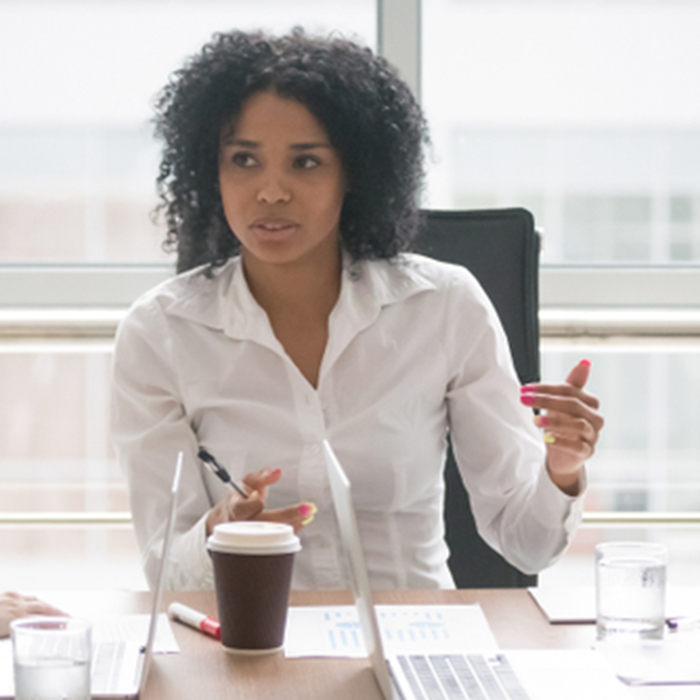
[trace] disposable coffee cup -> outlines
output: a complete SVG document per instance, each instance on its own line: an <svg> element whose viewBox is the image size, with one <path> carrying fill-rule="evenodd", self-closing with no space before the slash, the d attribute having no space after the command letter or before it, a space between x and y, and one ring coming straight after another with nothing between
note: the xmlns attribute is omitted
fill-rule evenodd
<svg viewBox="0 0 700 700"><path fill-rule="evenodd" d="M221 628L221 641L227 652L252 655L272 653L281 649L283 645L294 556L302 547L291 526L285 524L256 521L243 521L218 524L206 543L213 562L217 603Z"/></svg>

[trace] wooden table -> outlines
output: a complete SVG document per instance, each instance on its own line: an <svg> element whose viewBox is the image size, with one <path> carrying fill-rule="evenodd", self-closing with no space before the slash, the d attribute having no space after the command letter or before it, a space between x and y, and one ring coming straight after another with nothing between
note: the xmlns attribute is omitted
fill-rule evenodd
<svg viewBox="0 0 700 700"><path fill-rule="evenodd" d="M248 700L316 700L382 700L367 659L285 659L282 653L250 658L233 656L223 651L219 642L185 626L174 623L173 629L181 650L180 655L157 655L154 659L143 700L213 700L237 698ZM480 604L500 646L505 649L591 648L595 638L594 625L550 625L525 589L507 590L411 591L383 591L375 593L375 604ZM146 592L71 593L43 591L38 594L74 615L93 617L106 614L149 612L150 594ZM350 593L343 591L294 591L291 597L291 605L336 605L353 603ZM700 699L700 686L633 688L632 697L671 700ZM213 592L179 592L164 594L164 610L171 601L178 601L216 617L216 602Z"/></svg>

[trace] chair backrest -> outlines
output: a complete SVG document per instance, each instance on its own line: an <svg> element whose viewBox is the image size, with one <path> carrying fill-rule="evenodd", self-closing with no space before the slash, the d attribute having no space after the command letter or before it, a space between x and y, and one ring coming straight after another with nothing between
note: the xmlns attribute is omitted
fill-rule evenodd
<svg viewBox="0 0 700 700"><path fill-rule="evenodd" d="M539 381L540 375L538 302L539 237L535 230L533 216L526 209L509 209L470 211L425 211L426 226L414 245L415 251L440 260L464 265L475 275L496 308L508 338L516 370L521 383ZM449 449L445 473L446 490L445 511L446 540L451 553L448 563L458 588L522 587L536 585L538 577L524 574L508 563L482 540L476 529L467 494L456 466L451 448Z"/></svg>

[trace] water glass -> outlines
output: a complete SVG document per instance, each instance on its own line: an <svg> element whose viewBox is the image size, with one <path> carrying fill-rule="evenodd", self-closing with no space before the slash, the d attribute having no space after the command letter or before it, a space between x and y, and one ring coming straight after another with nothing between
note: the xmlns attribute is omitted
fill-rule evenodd
<svg viewBox="0 0 700 700"><path fill-rule="evenodd" d="M658 639L663 637L665 622L665 606L667 551L663 545L643 542L610 542L597 545L595 557L596 567L596 612L597 638L604 641L613 638L619 640Z"/></svg>
<svg viewBox="0 0 700 700"><path fill-rule="evenodd" d="M31 617L16 620L11 623L15 692L15 700L90 700L91 632L90 624L83 620L65 617Z"/></svg>

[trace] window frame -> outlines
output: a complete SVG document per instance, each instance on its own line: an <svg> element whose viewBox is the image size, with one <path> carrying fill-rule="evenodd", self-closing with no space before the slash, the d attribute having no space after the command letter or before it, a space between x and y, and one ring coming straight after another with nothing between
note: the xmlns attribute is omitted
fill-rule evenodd
<svg viewBox="0 0 700 700"><path fill-rule="evenodd" d="M540 317L543 348L588 344L613 348L625 343L650 346L683 344L700 347L700 264L650 265L547 265L540 267ZM47 346L110 352L117 324L136 297L174 274L173 264L0 264L0 351L46 351ZM377 0L377 50L396 66L400 74L420 97L421 51L421 0ZM597 513L584 514L584 521L592 525L642 523L657 525L680 524L700 525L700 515L693 513ZM0 514L0 523L58 523L68 518L85 525L129 522L129 513L56 514L52 513Z"/></svg>

